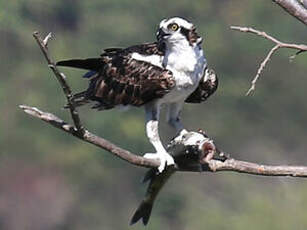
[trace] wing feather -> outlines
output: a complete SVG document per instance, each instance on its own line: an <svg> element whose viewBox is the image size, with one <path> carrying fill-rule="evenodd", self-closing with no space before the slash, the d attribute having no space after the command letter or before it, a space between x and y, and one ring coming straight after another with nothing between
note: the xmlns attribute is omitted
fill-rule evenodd
<svg viewBox="0 0 307 230"><path fill-rule="evenodd" d="M101 58L90 58L86 59L75 59L60 61L55 64L59 66L64 66L78 68L90 70L95 70L97 71L101 66L103 64Z"/></svg>
<svg viewBox="0 0 307 230"><path fill-rule="evenodd" d="M165 69L147 62L138 60L132 58L132 53L138 52L142 55L163 55L163 52L157 43L148 43L137 46L133 46L126 49L115 48L105 49L105 53L102 54L100 59L83 59L84 61L77 59L58 62L59 65L74 67L92 70L96 71L96 74L92 72L87 75L90 76L89 87L83 92L76 94L75 98L79 103L75 105L82 105L92 101L99 102L93 107L99 109L110 109L117 105L129 105L140 106L152 100L163 97L166 94L174 87L175 82L171 71ZM94 69L88 68L92 66L96 68ZM100 66L96 66L98 62Z"/></svg>
<svg viewBox="0 0 307 230"><path fill-rule="evenodd" d="M193 93L189 95L189 97L184 101L187 103L200 103L206 101L216 90L218 86L218 79L213 69L206 69L204 75L200 81L200 82L198 86Z"/></svg>

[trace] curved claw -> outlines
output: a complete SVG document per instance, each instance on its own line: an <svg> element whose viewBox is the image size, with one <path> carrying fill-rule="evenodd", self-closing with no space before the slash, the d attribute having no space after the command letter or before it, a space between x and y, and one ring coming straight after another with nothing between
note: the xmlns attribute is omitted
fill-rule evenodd
<svg viewBox="0 0 307 230"><path fill-rule="evenodd" d="M160 161L160 166L158 168L159 173L163 172L166 167L167 166L174 165L175 163L173 158L170 154L166 153L148 153L144 155L145 158L150 159L159 159Z"/></svg>

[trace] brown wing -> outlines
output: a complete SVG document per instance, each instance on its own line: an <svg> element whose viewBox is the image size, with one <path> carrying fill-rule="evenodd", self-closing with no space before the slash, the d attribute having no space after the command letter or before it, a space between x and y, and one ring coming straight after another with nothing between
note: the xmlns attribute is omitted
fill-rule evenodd
<svg viewBox="0 0 307 230"><path fill-rule="evenodd" d="M101 58L77 59L62 61L58 62L57 65L74 67L92 70L83 77L90 78L89 87L84 91L73 95L77 107L93 101L99 102L92 108L103 109L110 109L117 105L129 105L140 106L155 99L163 97L166 94L174 87L175 83L171 71L158 67L147 62L135 60L131 56L132 52L137 52L143 55L162 55L163 53L156 43L148 43L137 46L133 46L126 49L114 48L106 49Z"/></svg>
<svg viewBox="0 0 307 230"><path fill-rule="evenodd" d="M216 90L218 86L218 79L213 69L206 69L204 75L200 81L199 85L196 89L185 101L185 102L190 103L200 103L207 100L207 98L213 94Z"/></svg>
<svg viewBox="0 0 307 230"><path fill-rule="evenodd" d="M139 61L132 58L131 54L136 52L142 55L164 55L165 46L160 44L156 43L148 43L129 47L125 49L119 48L113 48L105 49L100 58L78 59L67 60L58 62L57 65L92 70L83 76L90 79L89 87L84 91L74 95L74 100L77 107L93 101L99 102L93 107L99 109L110 109L117 105L129 105L140 106L154 99L163 97L166 94L174 87L175 83L171 72L167 70L143 61Z"/></svg>
<svg viewBox="0 0 307 230"><path fill-rule="evenodd" d="M84 93L84 100L88 100L97 101L98 103L94 108L103 109L110 109L117 105L129 105L140 106L152 100L163 97L166 94L174 87L174 80L171 72L146 62L136 60L126 56L116 56L111 58L107 57L103 57L105 62L107 63L99 72L96 76L91 78L89 88Z"/></svg>

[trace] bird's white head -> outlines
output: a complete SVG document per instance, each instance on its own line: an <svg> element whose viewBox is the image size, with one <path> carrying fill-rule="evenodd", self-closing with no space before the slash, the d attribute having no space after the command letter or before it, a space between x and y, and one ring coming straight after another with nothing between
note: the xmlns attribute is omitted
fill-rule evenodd
<svg viewBox="0 0 307 230"><path fill-rule="evenodd" d="M171 17L173 18L164 19L160 22L158 31L157 32L157 39L159 43L164 43L167 45L185 44L185 43L191 46L194 46L199 44L202 42L202 38L198 35L196 31L196 27L193 24L186 20L182 18L178 17Z"/></svg>

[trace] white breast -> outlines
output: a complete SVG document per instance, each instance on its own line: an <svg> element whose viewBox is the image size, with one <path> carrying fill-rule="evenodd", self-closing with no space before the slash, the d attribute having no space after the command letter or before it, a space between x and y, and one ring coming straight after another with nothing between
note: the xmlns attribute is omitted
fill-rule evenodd
<svg viewBox="0 0 307 230"><path fill-rule="evenodd" d="M147 62L159 67L168 69L172 72L176 83L176 85L172 91L167 94L161 99L160 103L168 103L179 102L183 101L196 89L203 74L206 66L206 60L204 56L203 51L199 46L193 46L188 45L186 46L181 46L173 47L173 49L166 50L165 56L153 55L142 55L138 53L132 53L132 58L138 60Z"/></svg>
<svg viewBox="0 0 307 230"><path fill-rule="evenodd" d="M175 49L167 51L165 57L163 61L163 65L172 72L176 82L176 87L167 95L166 95L164 100L169 100L173 102L184 100L196 89L202 76L203 76L204 70L206 66L206 60L204 56L203 52L201 48L197 46L193 47L190 46L184 49Z"/></svg>

